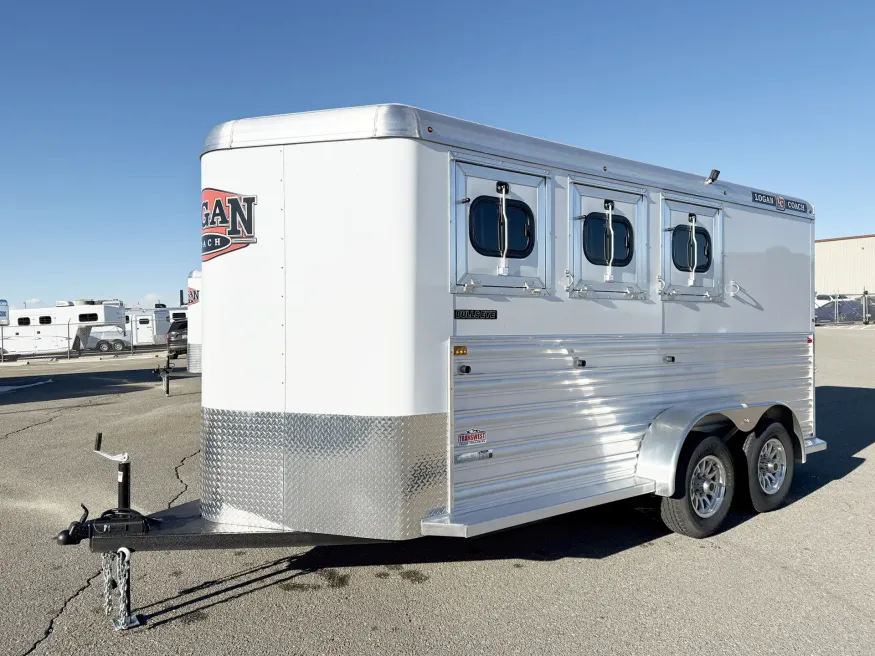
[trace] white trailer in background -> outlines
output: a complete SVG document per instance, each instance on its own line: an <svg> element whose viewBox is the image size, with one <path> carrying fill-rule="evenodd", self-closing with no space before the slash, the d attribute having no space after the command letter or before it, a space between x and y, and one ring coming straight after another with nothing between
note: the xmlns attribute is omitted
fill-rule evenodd
<svg viewBox="0 0 875 656"><path fill-rule="evenodd" d="M87 348L92 331L106 328L121 331L124 325L124 309L119 301L81 302L59 301L55 307L18 309L10 309L10 325L0 328L0 338L4 355L63 353L70 351L81 351Z"/></svg>
<svg viewBox="0 0 875 656"><path fill-rule="evenodd" d="M88 348L104 352L111 351L120 351L136 347L162 346L167 344L167 333L171 324L170 311L164 308L145 309L141 308L125 308L124 327L108 326L93 330L88 342Z"/></svg>
<svg viewBox="0 0 875 656"><path fill-rule="evenodd" d="M175 321L183 321L188 319L188 313L189 309L188 306L181 306L177 307L167 308L170 313L170 317L171 323Z"/></svg>
<svg viewBox="0 0 875 656"><path fill-rule="evenodd" d="M202 373L202 308L201 301L202 283L201 270L194 270L189 273L188 284L188 300L187 365L189 372Z"/></svg>

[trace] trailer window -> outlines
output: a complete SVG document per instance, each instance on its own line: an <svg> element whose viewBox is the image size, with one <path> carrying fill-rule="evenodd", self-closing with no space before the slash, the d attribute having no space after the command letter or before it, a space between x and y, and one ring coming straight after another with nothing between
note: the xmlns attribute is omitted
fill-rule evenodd
<svg viewBox="0 0 875 656"><path fill-rule="evenodd" d="M125 324L130 324L130 318L129 316L125 316Z"/></svg>
<svg viewBox="0 0 875 656"><path fill-rule="evenodd" d="M39 319L39 324L44 325L48 325L52 323L51 317L49 316L40 316Z"/></svg>
<svg viewBox="0 0 875 656"><path fill-rule="evenodd" d="M675 267L680 271L690 272L693 258L693 242L689 225L678 225L673 229L672 240L672 260ZM705 228L698 226L695 229L697 255L695 272L702 273L710 270L712 259L712 247L711 236Z"/></svg>
<svg viewBox="0 0 875 656"><path fill-rule="evenodd" d="M98 315L95 313L88 313L84 314L79 314L79 322L90 322L98 320Z"/></svg>
<svg viewBox="0 0 875 656"><path fill-rule="evenodd" d="M488 257L501 257L501 247L504 240L503 223L500 219L500 201L498 197L480 196L471 203L469 218L469 236L472 246L478 254ZM506 203L507 227L508 231L506 257L513 259L524 259L532 253L534 246L534 216L528 205L520 201L508 199Z"/></svg>
<svg viewBox="0 0 875 656"><path fill-rule="evenodd" d="M186 314L181 312L174 312L176 313L172 313L172 319L175 320L179 320L186 319Z"/></svg>
<svg viewBox="0 0 875 656"><path fill-rule="evenodd" d="M19 326L29 326L31 322L29 317L20 317L17 322Z"/></svg>
<svg viewBox="0 0 875 656"><path fill-rule="evenodd" d="M140 318L137 322L141 325L148 325L149 323L149 319L147 318Z"/></svg>
<svg viewBox="0 0 875 656"><path fill-rule="evenodd" d="M609 262L611 236L608 227L606 214L602 212L594 212L585 216L583 222L583 248L586 259L594 265L607 266ZM613 257L612 266L621 267L627 266L632 260L634 249L634 239L632 225L624 216L613 216L611 223L613 234Z"/></svg>

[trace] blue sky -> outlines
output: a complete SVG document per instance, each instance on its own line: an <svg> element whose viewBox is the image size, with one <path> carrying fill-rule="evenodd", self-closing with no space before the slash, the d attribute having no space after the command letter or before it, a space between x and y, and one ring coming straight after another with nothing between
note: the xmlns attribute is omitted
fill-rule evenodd
<svg viewBox="0 0 875 656"><path fill-rule="evenodd" d="M540 137L693 172L721 169L723 179L811 200L817 209L817 237L875 233L871 196L875 142L875 10L869 2L621 2L304 3L238 2L5 2L0 12L5 34L0 42L0 222L0 294L16 307L29 298L51 305L56 299L118 297L128 302L176 302L189 270L199 267L199 153L209 127L233 118L384 102L402 102Z"/></svg>

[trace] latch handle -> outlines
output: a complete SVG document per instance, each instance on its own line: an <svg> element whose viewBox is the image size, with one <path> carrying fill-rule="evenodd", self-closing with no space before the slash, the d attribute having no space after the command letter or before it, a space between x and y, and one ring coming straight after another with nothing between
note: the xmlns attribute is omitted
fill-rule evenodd
<svg viewBox="0 0 875 656"><path fill-rule="evenodd" d="M110 454L101 450L102 440L102 433L98 432L96 435L94 447L93 451L97 454L112 461L123 463L128 463L130 460L127 452L116 454Z"/></svg>

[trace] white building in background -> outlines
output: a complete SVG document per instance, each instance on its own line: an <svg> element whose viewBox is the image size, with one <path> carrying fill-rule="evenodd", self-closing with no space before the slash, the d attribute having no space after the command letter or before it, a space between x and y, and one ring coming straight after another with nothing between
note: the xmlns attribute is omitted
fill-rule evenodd
<svg viewBox="0 0 875 656"><path fill-rule="evenodd" d="M862 294L864 290L875 292L875 234L849 237L817 240L815 244L815 287L818 294Z"/></svg>

